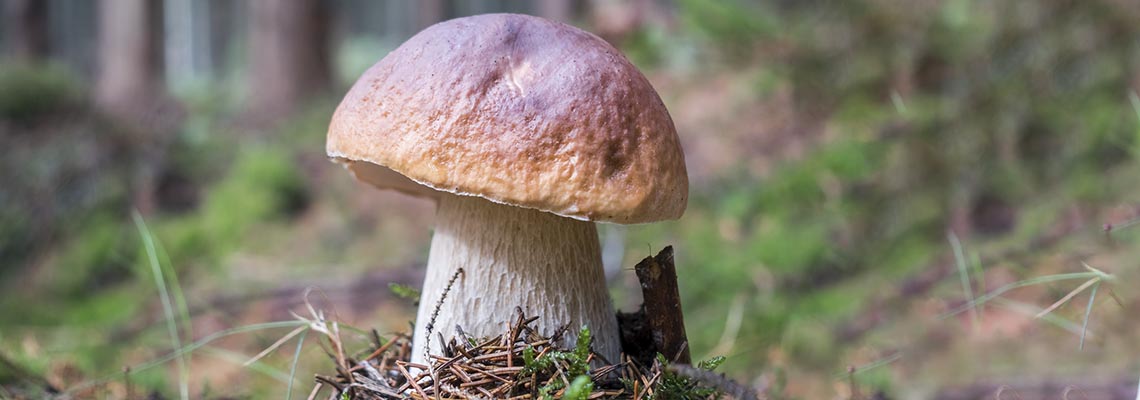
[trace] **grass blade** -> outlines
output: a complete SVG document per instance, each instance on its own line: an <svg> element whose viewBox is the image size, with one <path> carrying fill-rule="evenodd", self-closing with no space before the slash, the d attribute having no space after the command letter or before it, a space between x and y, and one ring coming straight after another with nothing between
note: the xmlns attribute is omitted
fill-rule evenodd
<svg viewBox="0 0 1140 400"><path fill-rule="evenodd" d="M1133 109L1137 117L1140 121L1140 96L1138 96L1136 91L1129 91L1129 99Z"/></svg>
<svg viewBox="0 0 1140 400"><path fill-rule="evenodd" d="M992 301L998 306L1003 308L1026 316L1030 318L1035 318L1041 312L1041 308L1035 305L1020 302L1013 300L1002 298L997 298ZM1059 316L1054 313L1049 313L1040 317L1040 320L1046 322L1066 331L1078 337L1082 334L1081 326L1074 322Z"/></svg>
<svg viewBox="0 0 1140 400"><path fill-rule="evenodd" d="M208 335L197 341L176 350L162 357L137 365L130 367L130 374L141 372L176 359L192 352L216 340L233 335L261 330L281 328L294 328L300 326L306 326L309 322L301 321L280 321L248 325L224 330ZM101 379L85 382L68 389L64 394L70 394L118 379L122 379L122 373L118 372Z"/></svg>
<svg viewBox="0 0 1140 400"><path fill-rule="evenodd" d="M1086 280L1101 276L1094 272L1079 272L1077 273L1067 273L1042 276L1015 282L1005 285L966 304L953 309L938 316L939 319L945 319L991 300L1005 293L1018 288L1040 284L1071 280Z"/></svg>
<svg viewBox="0 0 1140 400"><path fill-rule="evenodd" d="M299 359L304 342L309 331L307 328L300 335L291 365L289 379L289 383L286 394L286 400L291 400L291 395L295 378L296 371Z"/></svg>
<svg viewBox="0 0 1140 400"><path fill-rule="evenodd" d="M871 362L854 368L851 370L841 372L834 375L835 378L842 378L850 375L851 374L860 374L895 362L901 359L903 355L903 351L897 351L888 356Z"/></svg>
<svg viewBox="0 0 1140 400"><path fill-rule="evenodd" d="M164 266L169 284L175 307L179 317L179 322L182 327L183 334L185 338L193 338L193 329L188 307L178 276L173 267L173 263L161 242L156 241L155 244L158 256L160 257L160 266Z"/></svg>
<svg viewBox="0 0 1140 400"><path fill-rule="evenodd" d="M243 366L251 365L275 350L293 337L309 329L307 327L299 327L290 332L243 364Z"/></svg>
<svg viewBox="0 0 1140 400"><path fill-rule="evenodd" d="M955 261L964 293L969 302L974 302L974 296L967 265L969 263L959 240L953 232L949 232L948 237L954 253ZM977 332L980 328L980 317L976 307L969 308L973 329Z"/></svg>
<svg viewBox="0 0 1140 400"><path fill-rule="evenodd" d="M985 292L986 288L986 282L981 260L977 251L970 254L970 265L972 268L972 276L974 284L979 292ZM981 307L984 312L984 305Z"/></svg>
<svg viewBox="0 0 1140 400"><path fill-rule="evenodd" d="M1037 314L1034 318L1040 318L1050 313L1062 305L1066 303L1078 294L1082 292L1090 286L1099 283L1099 279L1094 278L1087 281L1077 288L1071 291L1065 296Z"/></svg>
<svg viewBox="0 0 1140 400"><path fill-rule="evenodd" d="M162 305L167 322L167 329L174 349L182 348L181 338L178 332L177 321L173 309L173 304L168 290L164 272L159 262L156 248L153 237L142 218L141 214L136 211L132 215L135 224L142 238L156 286L159 292ZM185 358L180 355L177 359L177 364L179 371L179 391L181 400L189 400L188 386L189 372Z"/></svg>
<svg viewBox="0 0 1140 400"><path fill-rule="evenodd" d="M894 107L899 115L903 116L907 116L908 114L907 108L905 103L898 91L891 91L890 98Z"/></svg>
<svg viewBox="0 0 1140 400"><path fill-rule="evenodd" d="M1098 279L1098 283L1092 287L1082 326L1081 336L1080 340L1079 349L1083 351L1087 329L1087 328L1092 309L1098 289L1100 284Z"/></svg>
<svg viewBox="0 0 1140 400"><path fill-rule="evenodd" d="M206 346L200 349L201 352L219 359L236 365L240 365L249 370L261 374L282 384L287 384L288 375L285 372L261 362L256 362L246 365L245 362L247 355L235 352L218 347L212 346Z"/></svg>

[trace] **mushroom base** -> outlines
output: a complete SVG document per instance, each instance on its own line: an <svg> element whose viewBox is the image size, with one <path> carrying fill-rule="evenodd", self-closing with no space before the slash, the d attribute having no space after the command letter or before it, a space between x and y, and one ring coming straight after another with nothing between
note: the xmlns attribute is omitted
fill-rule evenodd
<svg viewBox="0 0 1140 400"><path fill-rule="evenodd" d="M440 200L413 341L412 362L427 364L425 353L440 354L439 334L448 339L455 337L457 324L471 337L488 337L500 334L516 315L515 308L520 306L527 315L539 317L537 327L542 335L551 335L564 324L569 326L561 345L568 347L576 343L579 326L587 325L592 333L594 351L612 362L617 362L621 350L617 322L605 283L596 228L593 222L575 220L540 211L499 204L481 198L446 194ZM448 283L461 267L464 272L455 281L444 298L443 294ZM431 317L438 310L433 323ZM427 330L430 323L430 341Z"/></svg>

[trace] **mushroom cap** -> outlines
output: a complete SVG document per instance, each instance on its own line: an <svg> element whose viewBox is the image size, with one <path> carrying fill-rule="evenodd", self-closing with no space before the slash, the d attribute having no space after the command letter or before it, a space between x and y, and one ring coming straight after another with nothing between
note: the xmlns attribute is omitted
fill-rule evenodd
<svg viewBox="0 0 1140 400"><path fill-rule="evenodd" d="M345 165L360 181L417 195L437 198L439 191L485 198L495 202L536 209L575 219L629 224L680 218L687 204L688 182L682 149L673 123L661 99L645 77L616 49L596 36L563 23L517 14L489 14L444 21L423 30L374 65L357 81L335 111L327 137L327 155Z"/></svg>

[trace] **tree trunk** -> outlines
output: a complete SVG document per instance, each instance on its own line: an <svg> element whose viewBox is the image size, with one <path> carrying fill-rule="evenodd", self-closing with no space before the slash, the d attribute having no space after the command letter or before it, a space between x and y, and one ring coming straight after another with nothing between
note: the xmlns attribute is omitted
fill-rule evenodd
<svg viewBox="0 0 1140 400"><path fill-rule="evenodd" d="M133 206L145 215L156 209L155 192L155 178L164 162L166 147L173 135L166 134L179 124L183 114L178 104L166 95L163 68L163 2L156 0L105 0L99 2L98 35L98 73L95 84L95 99L97 107L121 130L132 137L133 157L137 164L132 168L131 187Z"/></svg>
<svg viewBox="0 0 1140 400"><path fill-rule="evenodd" d="M417 31L428 27L436 23L443 21L445 17L444 0L419 0L418 21Z"/></svg>
<svg viewBox="0 0 1140 400"><path fill-rule="evenodd" d="M573 18L574 6L572 0L540 0L537 5L537 11L538 15L552 20L570 23Z"/></svg>
<svg viewBox="0 0 1140 400"><path fill-rule="evenodd" d="M97 102L103 110L112 116L125 121L136 121L146 117L163 91L161 47L162 37L162 13L160 1L144 0L114 0L101 2L99 10L99 69L95 89Z"/></svg>
<svg viewBox="0 0 1140 400"><path fill-rule="evenodd" d="M611 44L619 46L632 34L641 29L651 20L658 17L661 13L655 0L590 0L589 5L589 16L594 32Z"/></svg>
<svg viewBox="0 0 1140 400"><path fill-rule="evenodd" d="M14 60L18 62L37 62L47 58L49 49L48 40L48 2L44 0L4 0L3 17L4 36L7 43L7 54Z"/></svg>
<svg viewBox="0 0 1140 400"><path fill-rule="evenodd" d="M258 127L266 127L299 110L306 100L325 93L331 85L331 71L329 59L329 36L330 14L326 2L322 0L255 0L250 3L251 24L248 79L249 85L249 102L246 108L246 121Z"/></svg>

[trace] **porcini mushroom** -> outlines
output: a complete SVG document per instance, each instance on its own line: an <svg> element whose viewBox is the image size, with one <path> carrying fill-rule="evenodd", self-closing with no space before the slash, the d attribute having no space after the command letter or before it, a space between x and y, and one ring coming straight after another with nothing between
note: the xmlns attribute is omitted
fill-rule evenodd
<svg viewBox="0 0 1140 400"><path fill-rule="evenodd" d="M688 182L681 146L666 107L645 77L617 50L594 35L562 23L524 15L494 14L461 18L439 23L417 34L370 68L353 86L334 113L327 137L327 155L348 168L360 181L438 200L437 218L414 334L413 362L425 362L426 352L440 351L436 335L452 338L458 325L472 337L501 334L517 307L539 318L539 331L548 336L564 325L571 327L562 344L573 344L578 326L587 325L592 332L594 351L615 363L621 351L617 323L606 287L594 221L627 224L680 218L687 203ZM441 302L445 286L461 267L464 272ZM429 339L427 322L438 305L438 313Z"/></svg>

